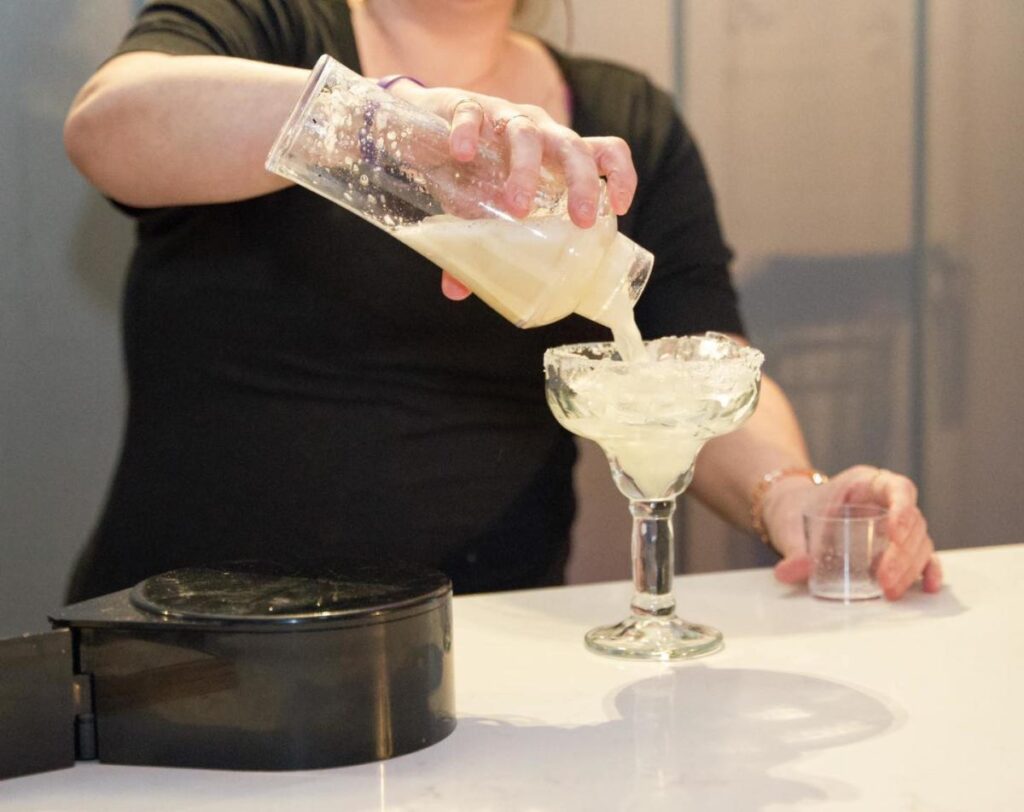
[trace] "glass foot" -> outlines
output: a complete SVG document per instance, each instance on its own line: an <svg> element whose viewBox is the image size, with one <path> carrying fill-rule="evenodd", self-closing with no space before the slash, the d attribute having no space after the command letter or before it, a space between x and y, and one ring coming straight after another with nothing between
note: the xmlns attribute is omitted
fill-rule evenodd
<svg viewBox="0 0 1024 812"><path fill-rule="evenodd" d="M586 647L597 653L628 659L651 660L689 659L707 655L719 650L724 646L721 632L711 627L687 622L674 615L662 616L633 615L618 624L592 629L585 636Z"/></svg>

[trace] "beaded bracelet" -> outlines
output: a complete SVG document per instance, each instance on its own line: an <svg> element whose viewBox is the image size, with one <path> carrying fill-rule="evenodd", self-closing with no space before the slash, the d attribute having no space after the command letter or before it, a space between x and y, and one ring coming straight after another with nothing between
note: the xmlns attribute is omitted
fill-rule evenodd
<svg viewBox="0 0 1024 812"><path fill-rule="evenodd" d="M802 476L808 478L816 487L828 482L828 476L816 469L810 468L780 468L765 474L754 487L751 496L750 520L752 529L759 535L763 542L771 546L771 542L763 518L764 499L769 489L779 480L792 476Z"/></svg>

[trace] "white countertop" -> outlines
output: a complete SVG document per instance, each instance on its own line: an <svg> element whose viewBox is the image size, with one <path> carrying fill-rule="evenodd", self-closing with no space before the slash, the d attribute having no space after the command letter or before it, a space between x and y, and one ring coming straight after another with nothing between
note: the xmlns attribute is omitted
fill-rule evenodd
<svg viewBox="0 0 1024 812"><path fill-rule="evenodd" d="M925 812L1019 812L1024 804L1024 545L942 553L948 584L938 596L913 592L898 604L875 602L847 605L822 602L776 583L767 569L677 578L675 590L682 616L722 628L726 636L726 651L687 664L625 663L591 654L581 644L586 628L623 617L631 594L629 584L617 583L457 598L454 617L458 729L432 748L378 764L298 773L253 773L111 766L82 762L72 769L0 782L0 809L92 811L410 810L696 810L921 810Z"/></svg>

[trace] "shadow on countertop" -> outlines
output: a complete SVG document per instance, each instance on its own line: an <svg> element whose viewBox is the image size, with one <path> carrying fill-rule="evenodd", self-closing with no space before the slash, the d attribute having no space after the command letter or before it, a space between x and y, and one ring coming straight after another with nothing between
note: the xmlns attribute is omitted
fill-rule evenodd
<svg viewBox="0 0 1024 812"><path fill-rule="evenodd" d="M806 753L850 744L883 734L901 723L902 712L860 690L832 681L793 673L695 666L632 683L613 696L611 712L620 718L599 724L568 727L537 725L528 720L465 718L450 739L417 756L395 760L386 766L389 808L441 809L456 799L458 808L477 809L727 810L737 812L805 802L856 801L859 790L843 782L799 773L793 766ZM448 795L447 787L459 785L457 793ZM437 805L424 804L425 798L436 798Z"/></svg>
<svg viewBox="0 0 1024 812"><path fill-rule="evenodd" d="M813 752L846 746L885 734L903 723L905 713L883 700L842 683L795 673L692 665L629 684L608 697L609 721L574 726L542 724L527 718L461 716L455 733L432 747L384 762L332 769L277 773L105 766L95 763L5 782L6 798L20 809L103 809L116 796L119 807L145 812L170 809L326 809L434 812L453 810L563 812L570 809L657 812L661 810L753 812L790 804L858 801L859 789L836 779L810 774L798 762Z"/></svg>

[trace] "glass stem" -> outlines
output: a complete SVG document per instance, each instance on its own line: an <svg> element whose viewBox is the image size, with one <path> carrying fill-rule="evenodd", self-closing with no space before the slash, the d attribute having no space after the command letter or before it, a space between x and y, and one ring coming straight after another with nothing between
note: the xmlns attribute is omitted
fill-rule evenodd
<svg viewBox="0 0 1024 812"><path fill-rule="evenodd" d="M676 500L672 498L659 500L630 500L630 511L633 517L632 542L632 566L635 591L631 606L634 613L649 616L669 616L674 613L675 603L672 593L672 583L674 567L674 535L672 521Z"/></svg>

